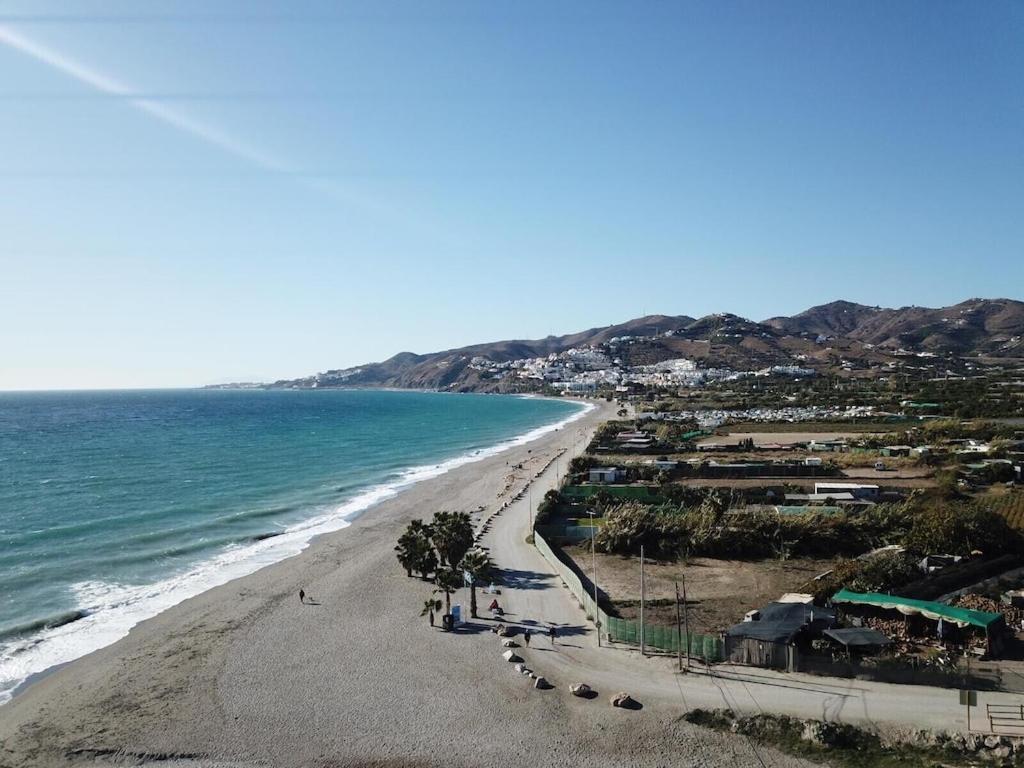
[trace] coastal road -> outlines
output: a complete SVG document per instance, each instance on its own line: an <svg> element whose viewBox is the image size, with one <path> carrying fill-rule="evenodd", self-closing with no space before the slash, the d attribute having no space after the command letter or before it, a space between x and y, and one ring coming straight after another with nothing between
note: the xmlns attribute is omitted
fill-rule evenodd
<svg viewBox="0 0 1024 768"><path fill-rule="evenodd" d="M967 731L966 715L955 690L894 685L857 680L784 673L726 664L679 674L674 657L642 657L638 651L621 645L599 647L595 630L582 609L538 550L528 543L531 495L535 506L558 481L557 469L565 470L571 455L566 453L533 482L533 491L497 515L483 541L505 577L501 600L509 622L537 628L530 648L522 651L528 665L566 690L571 683L586 682L606 697L619 690L628 691L647 707L672 708L681 713L694 708L727 708L743 714L770 712L800 717L840 721L892 731L925 729ZM988 726L983 716L985 703L1021 703L1018 695L981 692L971 719L974 731ZM544 634L550 625L558 626L559 637L554 649Z"/></svg>

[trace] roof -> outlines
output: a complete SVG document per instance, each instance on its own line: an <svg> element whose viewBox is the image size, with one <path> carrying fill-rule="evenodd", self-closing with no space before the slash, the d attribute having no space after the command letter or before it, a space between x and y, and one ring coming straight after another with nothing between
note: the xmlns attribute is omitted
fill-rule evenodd
<svg viewBox="0 0 1024 768"><path fill-rule="evenodd" d="M852 493L846 491L841 492L802 494L785 494L785 499L788 501L824 502L830 499L836 502L843 501L853 501L857 500Z"/></svg>
<svg viewBox="0 0 1024 768"><path fill-rule="evenodd" d="M942 603L914 599L878 593L858 593L842 589L831 598L832 603L858 604L869 605L880 608L896 610L905 615L922 615L929 619L951 621L959 627L973 626L986 629L1003 618L1002 614L979 611L947 605Z"/></svg>
<svg viewBox="0 0 1024 768"><path fill-rule="evenodd" d="M813 602L813 595L806 593L785 593L775 602L782 603L790 603L809 604Z"/></svg>
<svg viewBox="0 0 1024 768"><path fill-rule="evenodd" d="M808 515L813 514L828 515L839 514L843 512L843 508L836 506L820 506L798 505L777 505L772 508L780 515Z"/></svg>
<svg viewBox="0 0 1024 768"><path fill-rule="evenodd" d="M771 602L759 610L760 616L759 620L742 622L729 628L725 632L726 636L737 638L747 638L775 642L789 642L806 626L832 626L835 622L835 615L832 609L799 603L791 603Z"/></svg>
<svg viewBox="0 0 1024 768"><path fill-rule="evenodd" d="M876 630L869 628L855 628L828 629L823 632L825 636L847 647L864 647L890 645L892 641L888 636Z"/></svg>
<svg viewBox="0 0 1024 768"><path fill-rule="evenodd" d="M819 487L826 488L849 489L859 490L864 489L873 489L877 490L880 486L873 484L845 483L841 482L829 482L823 481L815 483L816 493L821 493L821 491L817 490Z"/></svg>

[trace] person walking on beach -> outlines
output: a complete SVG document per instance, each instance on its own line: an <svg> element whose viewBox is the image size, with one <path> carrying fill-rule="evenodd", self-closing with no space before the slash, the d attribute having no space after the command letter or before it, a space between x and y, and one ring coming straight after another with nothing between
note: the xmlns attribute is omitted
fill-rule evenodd
<svg viewBox="0 0 1024 768"><path fill-rule="evenodd" d="M525 629L523 637L526 647L529 647L531 635L531 630Z"/></svg>
<svg viewBox="0 0 1024 768"><path fill-rule="evenodd" d="M551 642L551 646L554 647L555 645L556 631L556 627L552 625L549 629L548 633Z"/></svg>
<svg viewBox="0 0 1024 768"><path fill-rule="evenodd" d="M305 594L304 589L300 588L299 593L300 603L305 603Z"/></svg>

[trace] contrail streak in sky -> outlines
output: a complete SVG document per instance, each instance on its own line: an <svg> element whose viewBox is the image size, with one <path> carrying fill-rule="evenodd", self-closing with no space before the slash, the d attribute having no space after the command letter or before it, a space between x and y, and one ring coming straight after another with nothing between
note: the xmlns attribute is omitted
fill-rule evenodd
<svg viewBox="0 0 1024 768"><path fill-rule="evenodd" d="M394 207L361 193L355 193L333 179L317 178L315 174L302 174L301 170L215 127L195 119L175 108L157 100L138 95L139 91L122 82L14 30L8 25L0 23L0 45L4 45L74 79L103 94L115 97L163 123L266 171L295 177L308 188L314 189L349 208L405 229L412 229L435 238L450 239L449 230L439 230L435 224L421 220L408 210L402 210L399 222Z"/></svg>
<svg viewBox="0 0 1024 768"><path fill-rule="evenodd" d="M125 97L125 102L164 123L237 157L267 170L279 173L289 173L295 170L263 151L248 145L234 137L216 128L196 120L160 102L132 96L137 90L15 31L8 26L0 24L0 43L9 47L75 79L81 83L108 95Z"/></svg>

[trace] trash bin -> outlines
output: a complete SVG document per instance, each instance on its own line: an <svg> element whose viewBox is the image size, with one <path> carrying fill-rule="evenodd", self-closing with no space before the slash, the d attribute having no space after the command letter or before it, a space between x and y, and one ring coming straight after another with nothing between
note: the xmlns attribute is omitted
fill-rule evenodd
<svg viewBox="0 0 1024 768"><path fill-rule="evenodd" d="M452 631L454 627L454 616L451 614L444 614L442 617L442 626L445 631Z"/></svg>

